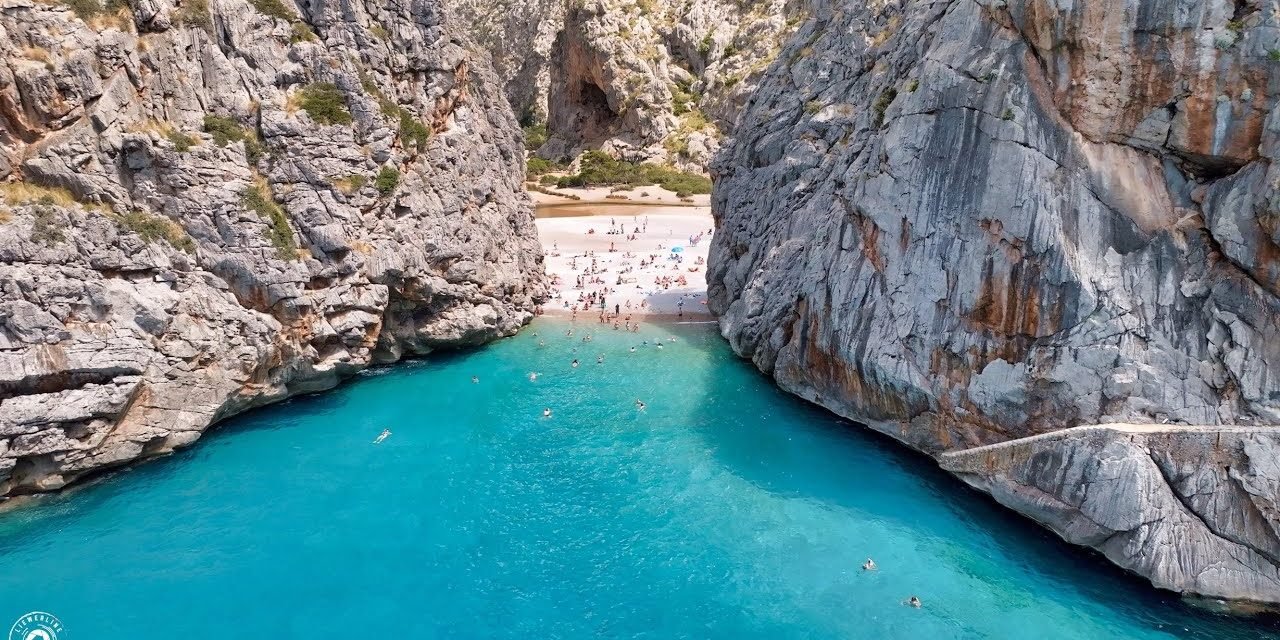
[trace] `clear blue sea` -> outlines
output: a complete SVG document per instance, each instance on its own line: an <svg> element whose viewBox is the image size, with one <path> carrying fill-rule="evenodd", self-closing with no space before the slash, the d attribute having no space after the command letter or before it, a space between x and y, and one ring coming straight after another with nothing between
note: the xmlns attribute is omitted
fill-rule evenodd
<svg viewBox="0 0 1280 640"><path fill-rule="evenodd" d="M284 638L763 638L1214 638L1280 637L1275 628L1201 612L1004 511L937 469L932 462L780 392L724 345L711 326L648 327L640 334L617 333L586 322L567 338L563 322L541 320L520 335L480 350L430 358L372 372L333 392L291 401L226 422L188 451L104 478L84 488L0 515L0 632L27 610L53 612L67 628L61 640ZM900 604L913 593L924 601L920 610ZM859 569L869 555L880 565L874 573ZM384 427L394 433L380 445L371 442Z"/></svg>

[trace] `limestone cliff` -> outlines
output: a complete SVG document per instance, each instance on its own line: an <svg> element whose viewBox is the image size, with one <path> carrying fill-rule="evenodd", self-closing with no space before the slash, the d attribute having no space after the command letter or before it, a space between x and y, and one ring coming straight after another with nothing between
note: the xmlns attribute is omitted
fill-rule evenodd
<svg viewBox="0 0 1280 640"><path fill-rule="evenodd" d="M1102 422L1267 425L1280 424L1280 177L1280 109L1280 24L1271 2L1214 0L1088 0L1066 4L1039 0L896 1L869 4L828 2L796 34L766 74L714 167L717 226L709 268L710 302L730 343L786 389L934 454ZM1111 463L1055 481L1032 473L973 470L978 486L1025 482L1069 510L1085 476L1144 472L1143 481L1090 484L1091 500L1115 510L1106 521L1125 525L1106 533L1063 537L1102 549L1111 558L1173 590L1280 603L1275 540L1280 529L1275 461L1209 436L1199 444L1222 470L1213 482L1179 481L1196 475L1168 441L1145 440L1135 445L1154 465ZM1202 524L1193 537L1153 526L1156 502ZM1068 443L1084 466L1132 454ZM1275 451L1280 431L1262 428L1251 451ZM1163 492L1174 502L1097 495L1131 490ZM1225 521L1233 508L1250 514L1249 536ZM1259 469L1272 479L1248 491L1234 491ZM1154 548L1176 565L1157 575Z"/></svg>
<svg viewBox="0 0 1280 640"><path fill-rule="evenodd" d="M131 6L0 0L0 178L0 317L0 496L59 488L82 475L191 444L212 423L247 408L331 386L369 365L512 334L527 320L546 287L530 206L521 188L522 137L484 55L475 55L436 1L318 0L295 5L287 0L132 0Z"/></svg>
<svg viewBox="0 0 1280 640"><path fill-rule="evenodd" d="M539 154L552 159L567 159L589 148L602 148L627 160L660 160L701 172L731 127L758 79L805 14L803 0L530 0L449 0L453 10L469 24L473 36L491 52L496 67L506 83L513 107L529 121L545 121L551 138Z"/></svg>

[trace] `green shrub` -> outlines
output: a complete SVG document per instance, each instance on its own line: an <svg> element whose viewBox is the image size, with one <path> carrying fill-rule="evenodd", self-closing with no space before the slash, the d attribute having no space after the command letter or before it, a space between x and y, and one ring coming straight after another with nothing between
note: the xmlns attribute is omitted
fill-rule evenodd
<svg viewBox="0 0 1280 640"><path fill-rule="evenodd" d="M583 155L580 172L576 175L561 177L556 184L561 188L623 185L633 187L656 185L679 194L709 194L712 186L710 179L704 176L682 172L672 168L653 164L640 164L618 160L601 151L588 151Z"/></svg>
<svg viewBox="0 0 1280 640"><path fill-rule="evenodd" d="M1280 61L1280 49L1272 49L1268 51L1268 56L1270 60L1275 61Z"/></svg>
<svg viewBox="0 0 1280 640"><path fill-rule="evenodd" d="M323 125L348 124L352 123L352 117L347 109L344 94L337 86L331 83L313 83L305 87L300 91L301 101L300 106L316 122Z"/></svg>
<svg viewBox="0 0 1280 640"><path fill-rule="evenodd" d="M425 151L431 136L431 130L424 124L411 112L399 106L399 133L403 147L419 152Z"/></svg>
<svg viewBox="0 0 1280 640"><path fill-rule="evenodd" d="M392 166L383 166L380 170L375 179L375 188L384 196L388 195L395 191L400 179L400 172Z"/></svg>
<svg viewBox="0 0 1280 640"><path fill-rule="evenodd" d="M334 185L343 193L347 195L353 194L363 188L368 183L368 178L362 174L351 174L343 178L338 178L333 180Z"/></svg>
<svg viewBox="0 0 1280 640"><path fill-rule="evenodd" d="M385 28L379 24L375 24L370 27L370 32L376 37L384 41L390 41L390 35Z"/></svg>
<svg viewBox="0 0 1280 640"><path fill-rule="evenodd" d="M530 178L541 176L548 173L563 170L564 166L558 163L538 157L530 157L527 161L527 174Z"/></svg>
<svg viewBox="0 0 1280 640"><path fill-rule="evenodd" d="M541 147L548 140L548 131L545 124L532 124L523 127L525 139L525 146L527 150L534 151Z"/></svg>
<svg viewBox="0 0 1280 640"><path fill-rule="evenodd" d="M219 147L223 147L232 142L243 142L247 159L250 164L256 164L258 160L266 151L265 146L254 131L240 125L234 119L213 115L206 115L203 122L204 131L212 135L214 141Z"/></svg>
<svg viewBox="0 0 1280 640"><path fill-rule="evenodd" d="M66 237L60 225L56 211L50 206L43 204L35 208L35 217L30 240L47 246L51 246L63 241Z"/></svg>
<svg viewBox="0 0 1280 640"><path fill-rule="evenodd" d="M281 0L249 0L250 4L258 11L264 15L286 21L291 22L298 19L296 13L285 5Z"/></svg>
<svg viewBox="0 0 1280 640"><path fill-rule="evenodd" d="M268 223L266 237L277 251L278 256L285 261L295 259L297 246L293 233L283 210L273 199L269 187L264 180L260 179L242 192L242 203L245 208L255 212Z"/></svg>
<svg viewBox="0 0 1280 640"><path fill-rule="evenodd" d="M805 105L805 112L811 115L816 114L821 110L823 106L821 102L817 100L809 100Z"/></svg>
<svg viewBox="0 0 1280 640"><path fill-rule="evenodd" d="M200 29L208 33L213 33L213 23L209 9L208 0L184 0L182 7L177 12L177 20L179 24Z"/></svg>
<svg viewBox="0 0 1280 640"><path fill-rule="evenodd" d="M318 38L309 25L301 21L292 22L291 28L290 43L317 41Z"/></svg>
<svg viewBox="0 0 1280 640"><path fill-rule="evenodd" d="M174 146L176 151L184 153L187 152L198 143L197 139L180 131L175 128L170 128L165 132L165 136Z"/></svg>
<svg viewBox="0 0 1280 640"><path fill-rule="evenodd" d="M908 83L905 90L909 93L915 92L918 89L919 83L917 79L911 79Z"/></svg>
<svg viewBox="0 0 1280 640"><path fill-rule="evenodd" d="M705 59L710 53L714 45L713 33L708 33L699 44L698 52L701 57Z"/></svg>
<svg viewBox="0 0 1280 640"><path fill-rule="evenodd" d="M171 220L158 216L154 216L142 211L132 211L120 217L119 221L122 226L134 232L146 242L150 243L162 239L175 248L192 254L196 247L194 242L182 227Z"/></svg>
<svg viewBox="0 0 1280 640"><path fill-rule="evenodd" d="M128 4L123 0L107 0L103 2L96 0L61 0L61 3L69 8L81 19L86 21L99 16L116 13L123 9L128 8Z"/></svg>
<svg viewBox="0 0 1280 640"><path fill-rule="evenodd" d="M873 126L878 128L883 124L884 116L887 109L897 96L896 90L892 87L882 92L873 105L873 111L874 117L873 122Z"/></svg>

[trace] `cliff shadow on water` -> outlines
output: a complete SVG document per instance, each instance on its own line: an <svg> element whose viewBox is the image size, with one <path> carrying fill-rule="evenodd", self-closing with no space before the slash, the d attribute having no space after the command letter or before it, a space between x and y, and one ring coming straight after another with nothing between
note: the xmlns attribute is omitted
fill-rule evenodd
<svg viewBox="0 0 1280 640"><path fill-rule="evenodd" d="M1018 570L1141 625L1169 631L1186 638L1253 638L1280 631L1280 615L1274 612L1229 607L1220 600L1199 601L1152 587L1148 581L1109 562L1099 552L1067 543L1051 531L1009 509L940 468L936 460L866 426L844 418L780 389L769 376L740 360L742 371L733 376L710 376L692 424L717 424L731 404L746 403L757 420L743 430L696 429L727 472L776 496L801 500L817 500L852 517L887 523L896 533L953 540L968 548L955 549L952 558L967 571L990 581L994 590L1018 591L1025 587L1020 579L999 576L1001 562L1012 562ZM692 341L708 351L733 355L718 335ZM804 456L802 472L779 474L772 468L795 456ZM866 548L864 555L876 556L884 541L848 539L849 546ZM822 444L799 450L797 438ZM779 406L797 414L790 420L780 417ZM956 522L969 531L956 532Z"/></svg>

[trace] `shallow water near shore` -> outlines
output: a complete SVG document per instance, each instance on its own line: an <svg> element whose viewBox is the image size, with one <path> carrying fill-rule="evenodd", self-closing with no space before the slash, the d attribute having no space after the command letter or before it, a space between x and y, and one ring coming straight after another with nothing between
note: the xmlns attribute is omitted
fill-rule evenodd
<svg viewBox="0 0 1280 640"><path fill-rule="evenodd" d="M0 515L0 631L26 611L43 610L60 617L68 639L431 637L468 638L1280 638L1272 625L1202 613L1002 510L918 456L781 392L726 347L711 324L648 325L637 335L579 322L570 338L565 320L541 319L518 336L482 349L372 371L336 391L291 401L226 422L188 451L111 476L91 486ZM924 601L921 610L900 604L913 593ZM858 568L868 555L880 565L874 573ZM384 427L394 432L384 443L371 442Z"/></svg>

